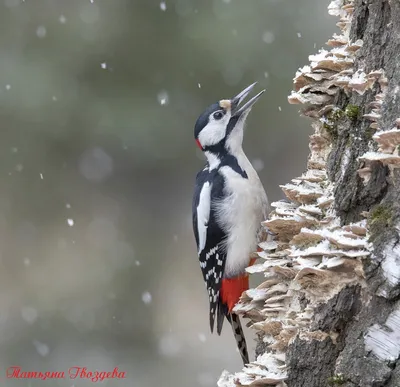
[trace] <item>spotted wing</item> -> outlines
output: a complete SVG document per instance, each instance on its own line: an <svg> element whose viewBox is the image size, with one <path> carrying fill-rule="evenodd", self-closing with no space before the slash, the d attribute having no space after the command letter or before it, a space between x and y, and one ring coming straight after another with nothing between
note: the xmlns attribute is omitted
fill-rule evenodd
<svg viewBox="0 0 400 387"><path fill-rule="evenodd" d="M224 241L226 237L225 233L217 223L214 207L215 203L222 197L224 180L222 176L216 171L210 171L206 169L197 174L195 191L193 201L193 227L197 245L200 265L208 293L210 306L210 328L212 333L216 314L220 315L217 321L223 321L224 312L220 304L219 300L221 284L225 265L226 255L224 245ZM222 327L222 322L220 322L218 332Z"/></svg>

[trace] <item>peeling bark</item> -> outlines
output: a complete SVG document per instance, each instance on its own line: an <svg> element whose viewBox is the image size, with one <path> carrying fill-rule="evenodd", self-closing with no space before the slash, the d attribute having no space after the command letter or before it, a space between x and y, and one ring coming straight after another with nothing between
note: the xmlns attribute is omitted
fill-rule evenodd
<svg viewBox="0 0 400 387"><path fill-rule="evenodd" d="M249 325L256 330L259 340L256 351L257 359L241 372L232 375L225 372L218 386L251 386L326 387L333 386L354 387L400 387L400 111L400 2L396 0L334 0L330 6L330 12L340 17L341 35L330 39L331 51L310 56L311 66L298 71L295 80L295 89L288 102L305 104L304 114L312 118L315 132L310 139L311 154L308 161L308 171L301 177L282 187L290 203L274 203L275 210L264 224L277 235L275 245L263 244L262 263L247 269L249 273L263 272L267 280L257 288L244 293L235 311L250 319Z"/></svg>

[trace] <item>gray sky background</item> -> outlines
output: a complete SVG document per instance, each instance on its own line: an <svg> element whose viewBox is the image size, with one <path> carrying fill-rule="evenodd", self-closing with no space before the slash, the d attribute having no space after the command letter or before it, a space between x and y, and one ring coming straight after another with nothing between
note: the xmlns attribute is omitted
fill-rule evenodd
<svg viewBox="0 0 400 387"><path fill-rule="evenodd" d="M165 2L141 0L0 0L0 306L0 378L6 387L53 386L79 387L92 384L83 380L5 380L5 369L18 364L23 370L67 371L69 367L78 366L107 371L117 366L128 374L128 379L108 381L105 385L122 387L185 386L212 387L223 369L238 370L241 364L229 326L220 338L209 334L207 296L203 285L191 228L191 203L194 178L204 162L193 141L193 126L198 116L206 106L220 99L231 97L254 81L267 90L250 115L245 136L245 151L258 170L271 201L283 197L279 187L304 171L308 149L309 124L287 101L295 72L334 33L336 20L327 14L328 1L312 0L293 1L275 0L178 0ZM252 337L249 331L248 342L254 347Z"/></svg>

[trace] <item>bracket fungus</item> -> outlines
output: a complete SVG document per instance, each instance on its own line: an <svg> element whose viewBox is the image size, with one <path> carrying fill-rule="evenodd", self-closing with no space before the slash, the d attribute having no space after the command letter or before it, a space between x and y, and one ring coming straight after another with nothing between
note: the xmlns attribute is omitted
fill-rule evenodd
<svg viewBox="0 0 400 387"><path fill-rule="evenodd" d="M317 329L311 329L311 324L316 308L327 302L348 285L365 286L363 260L371 254L371 247L367 240L367 220L363 220L352 224L342 225L334 207L334 184L328 178L327 163L334 139L327 131L331 121L346 114L334 105L335 98L340 91L349 95L354 92L361 96L377 82L383 87L387 81L382 70L373 71L367 74L363 69L353 69L357 51L364 45L360 39L352 43L349 39L351 21L354 8L352 1L333 0L329 6L329 13L340 17L338 25L342 34L335 34L327 43L331 48L310 56L310 64L297 71L294 80L294 89L288 99L290 104L304 104L303 114L313 119L314 134L310 136L310 153L307 164L307 172L281 187L288 200L271 203L274 209L263 225L275 234L274 241L261 243L258 263L246 269L248 273L263 273L265 281L256 288L244 292L233 311L249 319L248 326L256 331L260 341L264 343L267 349L240 372L234 374L224 371L218 383L218 387L249 386L286 386L287 371L285 362L288 346L298 337L314 340L335 339L336 332L323 332ZM378 132L373 139L379 143L381 153L367 154L362 157L365 161L378 159L385 163L394 163L397 155L387 155L387 151L397 152L400 129L384 134ZM372 113L363 119L378 119L383 94L377 96ZM351 117L358 120L358 112Z"/></svg>

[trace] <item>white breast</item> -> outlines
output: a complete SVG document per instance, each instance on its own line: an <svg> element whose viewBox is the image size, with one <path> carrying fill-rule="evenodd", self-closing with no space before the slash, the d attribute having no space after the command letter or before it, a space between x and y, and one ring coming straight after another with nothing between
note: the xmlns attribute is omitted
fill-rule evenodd
<svg viewBox="0 0 400 387"><path fill-rule="evenodd" d="M228 166L224 166L220 168L220 173L225 177L225 186L227 198L217 205L217 218L220 224L225 230L228 236L226 242L227 256L224 277L233 277L244 272L245 267L249 265L250 254L256 251L257 247L257 233L261 225L260 224L265 218L268 205L267 197L257 174L244 154L238 158L239 165L247 172L248 178L247 180Z"/></svg>

